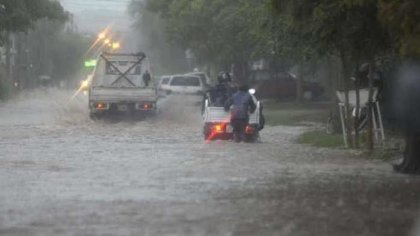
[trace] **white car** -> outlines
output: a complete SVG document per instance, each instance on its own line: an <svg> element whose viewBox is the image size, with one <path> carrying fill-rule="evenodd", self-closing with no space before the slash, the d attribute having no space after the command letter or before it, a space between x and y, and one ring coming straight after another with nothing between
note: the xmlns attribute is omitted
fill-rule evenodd
<svg viewBox="0 0 420 236"><path fill-rule="evenodd" d="M163 76L159 84L159 90L166 94L176 94L197 95L202 95L207 88L207 84L199 76L187 75L175 75L171 76Z"/></svg>
<svg viewBox="0 0 420 236"><path fill-rule="evenodd" d="M157 87L159 91L165 91L169 89L169 83L172 77L173 76L167 75L160 77L159 83Z"/></svg>
<svg viewBox="0 0 420 236"><path fill-rule="evenodd" d="M208 88L210 83L210 78L208 77L206 73L202 72L191 72L193 73L189 73L185 75L197 76L200 77L201 80L203 84L205 84Z"/></svg>

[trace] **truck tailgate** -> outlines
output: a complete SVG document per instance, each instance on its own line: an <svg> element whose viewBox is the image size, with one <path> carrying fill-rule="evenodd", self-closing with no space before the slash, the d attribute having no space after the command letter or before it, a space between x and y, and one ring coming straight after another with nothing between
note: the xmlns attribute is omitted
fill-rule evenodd
<svg viewBox="0 0 420 236"><path fill-rule="evenodd" d="M230 113L225 111L223 107L206 107L204 115L204 122L207 123L226 123L230 122ZM260 114L260 104L258 101L256 111L249 116L249 123L252 124L259 124Z"/></svg>
<svg viewBox="0 0 420 236"><path fill-rule="evenodd" d="M157 100L156 90L152 88L93 88L90 92L90 100L107 102L108 101L116 102L123 101L148 101L152 102Z"/></svg>

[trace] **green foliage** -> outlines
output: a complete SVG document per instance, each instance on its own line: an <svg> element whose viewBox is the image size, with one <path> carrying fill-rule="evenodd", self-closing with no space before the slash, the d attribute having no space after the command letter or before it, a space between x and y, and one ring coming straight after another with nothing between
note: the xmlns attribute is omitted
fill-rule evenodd
<svg viewBox="0 0 420 236"><path fill-rule="evenodd" d="M210 64L220 67L229 68L231 64L243 64L253 59L267 58L277 67L287 67L294 63L306 62L317 57L320 50L316 51L314 45L315 38L309 34L303 33L294 27L289 17L273 15L273 10L270 4L270 0L233 0L229 1L221 0L210 1L198 0L160 0L156 1L147 0L144 7L158 14L163 20L166 36L171 43L186 49L192 49L200 64ZM139 9L133 12L140 13Z"/></svg>
<svg viewBox="0 0 420 236"><path fill-rule="evenodd" d="M336 134L338 135L332 135L328 134L323 131L312 131L304 133L298 137L297 142L301 144L308 144L316 147L327 148L335 148L344 147L344 143L342 135Z"/></svg>
<svg viewBox="0 0 420 236"><path fill-rule="evenodd" d="M383 24L390 30L396 43L396 46L398 53L405 57L416 58L416 59L420 58L420 29L418 21L420 17L420 2L416 0L379 0L379 13L378 17Z"/></svg>
<svg viewBox="0 0 420 236"><path fill-rule="evenodd" d="M10 84L5 82L5 80L1 78L4 78L4 76L2 73L0 80L0 101L3 100L5 100L10 97L12 92L12 88Z"/></svg>
<svg viewBox="0 0 420 236"><path fill-rule="evenodd" d="M345 78L349 77L349 71L359 64L372 59L381 59L391 54L396 47L402 56L420 55L420 28L418 24L420 13L420 2L416 0L348 0L337 1L329 0L218 0L209 1L203 0L145 0L145 8L155 13L161 19L167 39L173 44L179 46L183 49L192 49L202 64L229 65L233 63L241 63L256 58L265 58L274 61L285 58L294 64L302 64L320 57L330 55L339 56L348 68L345 72ZM132 13L141 13L141 7L135 7Z"/></svg>
<svg viewBox="0 0 420 236"><path fill-rule="evenodd" d="M41 19L59 20L63 22L67 20L69 14L65 12L60 3L56 1L46 0L0 0L0 6L4 6L4 10L3 8L0 15L0 28L2 32L13 32L26 31L29 27L33 26L35 22ZM2 37L2 42L4 39Z"/></svg>
<svg viewBox="0 0 420 236"><path fill-rule="evenodd" d="M36 23L31 31L29 31L26 37L27 45L33 67L34 76L49 75L56 79L68 79L75 75L82 67L83 56L89 46L89 40L74 32L64 30L65 27L63 23L59 21L41 20Z"/></svg>
<svg viewBox="0 0 420 236"><path fill-rule="evenodd" d="M376 1L368 0L350 0L342 1L320 0L316 1L306 0L300 0L296 1L288 0L272 0L273 6L278 12L282 16L287 18L289 23L287 26L290 32L296 32L305 38L311 38L315 40L309 40L312 47L320 53L326 53L339 55L348 62L361 62L385 53L391 46L390 34L378 20L378 6Z"/></svg>
<svg viewBox="0 0 420 236"><path fill-rule="evenodd" d="M181 0L177 1L169 0L162 0L156 1L148 0L146 3L146 8L160 15L163 20L166 36L171 43L186 49L192 49L198 60L203 64L212 64L226 67L235 62L243 63L248 61L253 56L258 54L255 51L258 44L258 38L255 36L262 31L258 30L261 17L265 17L267 10L261 2L256 0L249 1L243 0L236 0L228 1L218 0L214 1L194 0Z"/></svg>
<svg viewBox="0 0 420 236"><path fill-rule="evenodd" d="M264 105L264 113L266 117L267 124L273 126L283 125L286 126L301 126L306 124L304 123L323 123L327 120L328 110L329 104L306 104L284 103L269 103Z"/></svg>
<svg viewBox="0 0 420 236"><path fill-rule="evenodd" d="M80 71L83 61L83 56L88 49L89 45L89 41L85 38L83 38L80 34L72 32L64 32L59 34L54 45L53 45L50 59L53 65L52 75L56 78L63 79L73 79L73 76Z"/></svg>
<svg viewBox="0 0 420 236"><path fill-rule="evenodd" d="M420 16L420 2L416 0L346 0L342 1L320 0L315 1L307 0L271 0L273 10L283 16L287 16L290 22L289 28L292 30L298 30L300 34L308 34L317 39L314 45L319 50L327 51L330 53L339 53L348 57L352 60L358 62L376 57L376 58L391 54L395 48L402 57L413 57L418 58L420 54L420 27L418 27L418 20Z"/></svg>
<svg viewBox="0 0 420 236"><path fill-rule="evenodd" d="M165 29L165 24L159 14L150 10L151 7L147 7L143 2L132 1L129 9L131 14L136 20L135 28L136 28L141 36L140 48L145 51L151 61L153 71L160 74L173 73L181 73L185 71L186 64L185 57L185 50L177 45L170 44ZM159 3L159 1L154 1L150 3Z"/></svg>

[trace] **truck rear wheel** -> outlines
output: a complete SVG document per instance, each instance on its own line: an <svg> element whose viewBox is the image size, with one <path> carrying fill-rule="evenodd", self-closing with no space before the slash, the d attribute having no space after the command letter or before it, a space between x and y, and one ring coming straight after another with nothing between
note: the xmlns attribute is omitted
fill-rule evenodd
<svg viewBox="0 0 420 236"><path fill-rule="evenodd" d="M89 115L90 119L94 121L100 120L102 117L101 115L94 113L91 112Z"/></svg>

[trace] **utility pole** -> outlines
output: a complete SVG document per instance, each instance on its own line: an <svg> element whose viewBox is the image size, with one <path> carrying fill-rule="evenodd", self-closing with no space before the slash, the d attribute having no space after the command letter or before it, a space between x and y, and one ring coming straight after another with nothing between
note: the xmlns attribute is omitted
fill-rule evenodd
<svg viewBox="0 0 420 236"><path fill-rule="evenodd" d="M12 81L11 64L11 45L10 32L7 30L5 30L5 36L4 34L5 40L5 45L4 43L5 51L5 55L6 73L6 81L9 83L13 82ZM0 18L1 20L5 20L7 14L6 7L4 4L0 4Z"/></svg>
<svg viewBox="0 0 420 236"><path fill-rule="evenodd" d="M8 32L6 32L6 39L5 46L6 50L5 52L6 74L8 82L12 83L12 77L11 60L11 42L10 33Z"/></svg>

